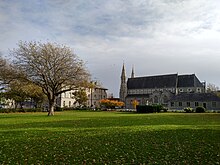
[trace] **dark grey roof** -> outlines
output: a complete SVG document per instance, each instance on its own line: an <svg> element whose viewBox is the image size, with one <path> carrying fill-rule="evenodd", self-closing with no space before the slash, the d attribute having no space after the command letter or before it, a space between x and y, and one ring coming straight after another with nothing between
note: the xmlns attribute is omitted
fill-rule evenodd
<svg viewBox="0 0 220 165"><path fill-rule="evenodd" d="M142 77L128 78L127 84L127 88L130 89L134 89L159 88L175 88L177 84L177 87L203 87L203 85L196 76L195 74L187 75L169 74L170 75L166 75L152 76Z"/></svg>
<svg viewBox="0 0 220 165"><path fill-rule="evenodd" d="M128 98L133 98L138 97L145 98L149 98L149 94L129 94L125 97Z"/></svg>
<svg viewBox="0 0 220 165"><path fill-rule="evenodd" d="M153 88L161 88L168 87L166 88L174 87L176 86L177 74L172 74L168 75L152 76L145 77L141 77L129 78L127 82L127 85L128 89L136 89Z"/></svg>
<svg viewBox="0 0 220 165"><path fill-rule="evenodd" d="M212 101L220 101L220 98L214 94L212 93L183 93L176 95L169 100L171 102L187 101L197 101L201 102Z"/></svg>
<svg viewBox="0 0 220 165"><path fill-rule="evenodd" d="M195 75L196 74L191 74L193 75L178 75L178 87L203 87L203 85L198 79Z"/></svg>

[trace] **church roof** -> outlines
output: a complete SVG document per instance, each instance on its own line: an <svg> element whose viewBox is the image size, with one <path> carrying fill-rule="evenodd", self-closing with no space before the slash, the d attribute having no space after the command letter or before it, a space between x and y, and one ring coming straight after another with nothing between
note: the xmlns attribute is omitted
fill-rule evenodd
<svg viewBox="0 0 220 165"><path fill-rule="evenodd" d="M173 101L179 102L177 101L199 101L203 102L212 101L219 101L220 103L220 98L214 94L212 93L183 93L179 94L175 96L170 99L171 103Z"/></svg>
<svg viewBox="0 0 220 165"><path fill-rule="evenodd" d="M179 87L203 87L203 85L194 74L188 75L169 74L168 75L150 76L142 77L128 78L127 84L127 88L130 89L134 89L159 88L175 88L176 86Z"/></svg>
<svg viewBox="0 0 220 165"><path fill-rule="evenodd" d="M176 85L177 74L171 74L169 75L163 75L155 76L141 77L129 78L127 84L128 89L136 89L153 88L161 88L168 87L166 88L175 87Z"/></svg>
<svg viewBox="0 0 220 165"><path fill-rule="evenodd" d="M125 97L128 98L139 98L137 97L145 98L149 98L149 94L129 94Z"/></svg>
<svg viewBox="0 0 220 165"><path fill-rule="evenodd" d="M193 74L189 75L178 75L178 87L203 87L203 85L198 79L195 75L196 74Z"/></svg>

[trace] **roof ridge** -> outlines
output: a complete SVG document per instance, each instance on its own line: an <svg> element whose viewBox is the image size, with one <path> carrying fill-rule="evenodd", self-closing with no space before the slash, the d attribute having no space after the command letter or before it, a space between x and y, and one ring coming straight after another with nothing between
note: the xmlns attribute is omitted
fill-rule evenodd
<svg viewBox="0 0 220 165"><path fill-rule="evenodd" d="M160 77L161 77L165 76L163 77L168 76L172 76L177 75L178 77L178 74L176 72L175 74L171 74L157 75L146 76L136 77L133 78L147 78Z"/></svg>

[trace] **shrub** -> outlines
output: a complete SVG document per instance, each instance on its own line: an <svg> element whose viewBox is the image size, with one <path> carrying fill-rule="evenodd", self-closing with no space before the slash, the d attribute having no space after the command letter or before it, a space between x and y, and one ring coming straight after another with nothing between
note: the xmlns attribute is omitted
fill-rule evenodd
<svg viewBox="0 0 220 165"><path fill-rule="evenodd" d="M138 113L152 113L159 112L164 109L162 105L137 105L137 107L136 108Z"/></svg>
<svg viewBox="0 0 220 165"><path fill-rule="evenodd" d="M19 107L19 109L9 108L5 108L3 109L2 110L1 108L0 113L8 113L23 112L23 113L26 112L42 112L42 109L40 108L24 108L20 109Z"/></svg>
<svg viewBox="0 0 220 165"><path fill-rule="evenodd" d="M204 113L205 112L205 108L203 107L197 107L196 109L196 113Z"/></svg>
<svg viewBox="0 0 220 165"><path fill-rule="evenodd" d="M57 107L56 106L55 111L63 111L63 108L59 107Z"/></svg>
<svg viewBox="0 0 220 165"><path fill-rule="evenodd" d="M194 109L189 107L185 107L187 108L184 108L184 110L186 113L190 113L194 112Z"/></svg>

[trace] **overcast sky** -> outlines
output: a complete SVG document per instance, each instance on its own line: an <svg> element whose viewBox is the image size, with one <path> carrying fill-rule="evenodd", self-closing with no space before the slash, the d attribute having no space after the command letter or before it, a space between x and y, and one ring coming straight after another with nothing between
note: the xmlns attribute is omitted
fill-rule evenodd
<svg viewBox="0 0 220 165"><path fill-rule="evenodd" d="M19 40L27 41L56 42L71 47L80 58L85 61L87 67L92 75L93 79L101 82L103 86L109 89L108 92L113 93L116 98L119 92L121 71L123 62L125 63L127 77L130 77L133 64L135 71L135 76L157 75L174 73L185 74L196 74L200 80L220 86L220 0L0 0L0 52L6 56L9 56L9 49L17 48L17 44Z"/></svg>

